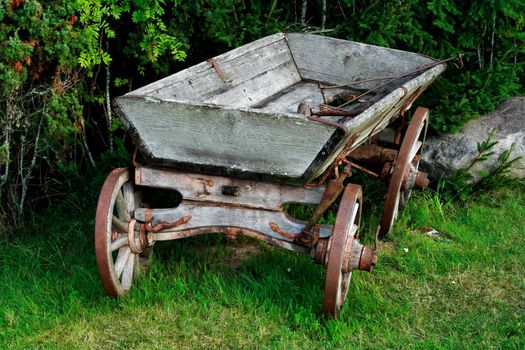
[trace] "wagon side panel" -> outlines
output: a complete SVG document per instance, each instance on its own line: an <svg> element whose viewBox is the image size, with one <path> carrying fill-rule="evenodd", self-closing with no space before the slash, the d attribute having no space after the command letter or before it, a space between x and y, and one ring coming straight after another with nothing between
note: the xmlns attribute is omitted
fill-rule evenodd
<svg viewBox="0 0 525 350"><path fill-rule="evenodd" d="M157 99L200 102L241 108L255 105L272 95L296 83L301 79L283 34L276 34L256 41L233 50L175 74L130 93L129 94L146 96Z"/></svg>
<svg viewBox="0 0 525 350"><path fill-rule="evenodd" d="M435 60L413 53L355 42L309 34L287 33L286 38L302 79L319 81L331 84L345 84L356 81L385 76L398 75L412 71L419 68L425 64L433 64ZM352 86L357 89L369 89L377 86L377 81Z"/></svg>
<svg viewBox="0 0 525 350"><path fill-rule="evenodd" d="M292 115L267 114L253 110L246 110L214 106L162 101L154 101L141 98L125 96L116 100L120 114L127 126L134 128L136 140L153 159L173 161L177 163L210 166L243 172L266 174L291 178L300 178L337 130L334 127L311 121L302 116Z"/></svg>

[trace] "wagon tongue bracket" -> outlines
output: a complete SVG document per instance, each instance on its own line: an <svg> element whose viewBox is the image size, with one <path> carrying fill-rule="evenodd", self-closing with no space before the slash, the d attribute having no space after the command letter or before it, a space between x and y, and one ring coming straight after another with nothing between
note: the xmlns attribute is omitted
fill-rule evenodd
<svg viewBox="0 0 525 350"><path fill-rule="evenodd" d="M351 170L350 165L346 165L343 171L337 175L334 179L329 180L322 197L314 213L304 228L295 238L296 242L306 245L312 245L317 240L315 232L311 232L315 227L318 220L335 201L344 189L344 180L351 175Z"/></svg>

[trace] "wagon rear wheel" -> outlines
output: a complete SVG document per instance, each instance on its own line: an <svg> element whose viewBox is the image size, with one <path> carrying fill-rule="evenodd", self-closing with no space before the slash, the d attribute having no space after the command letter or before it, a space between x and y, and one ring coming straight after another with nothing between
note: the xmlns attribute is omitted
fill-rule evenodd
<svg viewBox="0 0 525 350"><path fill-rule="evenodd" d="M429 110L423 107L418 107L415 112L405 134L399 151L392 167L390 179L381 221L380 237L386 235L390 230L398 214L399 209L406 203L411 193L411 191L418 182L425 182L426 179L418 179L418 168L420 160L420 156L427 132Z"/></svg>
<svg viewBox="0 0 525 350"><path fill-rule="evenodd" d="M361 187L357 185L351 184L346 187L342 197L337 215L333 233L327 242L326 251L326 275L324 293L323 312L328 315L336 318L347 295L352 273L349 267L353 240L357 238L361 215L362 193Z"/></svg>
<svg viewBox="0 0 525 350"><path fill-rule="evenodd" d="M133 216L135 208L140 207L141 203L140 192L135 192L133 184L129 178L129 171L126 167L113 170L105 180L98 200L95 224L95 247L98 270L106 293L113 296L121 296L128 292L131 286L133 278L149 265L151 257L151 248L141 249L147 245L143 231L141 236L140 228ZM134 240L130 244L130 238Z"/></svg>

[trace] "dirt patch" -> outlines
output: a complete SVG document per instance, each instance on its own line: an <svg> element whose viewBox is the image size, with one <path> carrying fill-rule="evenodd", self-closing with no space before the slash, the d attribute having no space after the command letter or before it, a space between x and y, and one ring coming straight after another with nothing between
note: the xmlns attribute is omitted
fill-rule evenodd
<svg viewBox="0 0 525 350"><path fill-rule="evenodd" d="M240 268L244 262L246 260L250 257L254 256L260 253L261 247L257 244L249 243L247 244L234 244L229 247L231 250L225 260L228 265L235 269Z"/></svg>

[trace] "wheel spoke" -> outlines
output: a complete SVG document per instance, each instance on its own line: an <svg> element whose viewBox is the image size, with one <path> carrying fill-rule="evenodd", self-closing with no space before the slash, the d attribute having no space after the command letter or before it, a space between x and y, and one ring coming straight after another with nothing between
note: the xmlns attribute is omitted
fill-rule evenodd
<svg viewBox="0 0 525 350"><path fill-rule="evenodd" d="M359 228L359 226L355 224L352 224L352 226L349 232L349 237L354 238L355 238L356 235Z"/></svg>
<svg viewBox="0 0 525 350"><path fill-rule="evenodd" d="M117 258L115 262L115 271L118 279L121 276L124 269L126 263L131 253L129 246L125 246L121 248L120 247Z"/></svg>
<svg viewBox="0 0 525 350"><path fill-rule="evenodd" d="M349 273L343 274L342 279L341 297L340 295L341 302L340 307L341 307L345 300L347 295L351 278L352 274L352 272L347 272Z"/></svg>
<svg viewBox="0 0 525 350"><path fill-rule="evenodd" d="M341 273L340 280L337 286L337 297L336 302L337 312L339 312L339 310L344 300L342 300L343 295L342 294L344 279L344 275L345 274Z"/></svg>
<svg viewBox="0 0 525 350"><path fill-rule="evenodd" d="M394 213L392 223L397 219L398 215L400 201L401 195L401 193L399 193L396 200L394 209Z"/></svg>
<svg viewBox="0 0 525 350"><path fill-rule="evenodd" d="M134 268L135 258L136 258L136 254L131 254L128 258L126 263L124 269L122 276L122 286L125 290L129 290L131 286Z"/></svg>
<svg viewBox="0 0 525 350"><path fill-rule="evenodd" d="M128 224L121 220L117 217L114 214L112 217L112 225L119 231L117 232L126 233L128 230Z"/></svg>
<svg viewBox="0 0 525 350"><path fill-rule="evenodd" d="M417 141L414 146L410 151L408 158L407 158L411 164L412 161L415 157L417 153L420 149L423 143L421 142L423 141Z"/></svg>
<svg viewBox="0 0 525 350"><path fill-rule="evenodd" d="M126 206L126 204L122 190L117 193L115 204L118 215L119 218L125 221L129 222L131 218Z"/></svg>
<svg viewBox="0 0 525 350"><path fill-rule="evenodd" d="M128 244L128 239L127 234L119 234L117 238L112 243L111 241L110 250L112 252L118 249L119 249L127 244Z"/></svg>
<svg viewBox="0 0 525 350"><path fill-rule="evenodd" d="M355 226L355 220L357 215L359 211L359 203L356 203L355 202L353 211L352 216L349 221L349 225L350 224Z"/></svg>

